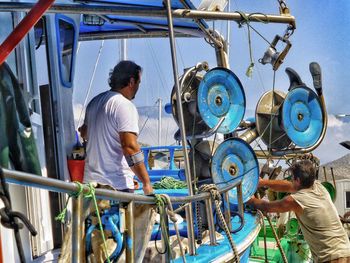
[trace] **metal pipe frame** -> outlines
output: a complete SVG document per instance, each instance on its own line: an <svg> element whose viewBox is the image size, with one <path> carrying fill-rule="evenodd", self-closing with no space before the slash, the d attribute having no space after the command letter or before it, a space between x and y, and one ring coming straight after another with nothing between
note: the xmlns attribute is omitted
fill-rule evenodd
<svg viewBox="0 0 350 263"><path fill-rule="evenodd" d="M40 176L28 173L12 170L2 168L6 182L11 184L15 184L25 186L33 187L50 191L69 194L73 194L78 192L80 188L76 183L68 182L64 181ZM153 197L117 191L98 188L95 191L96 197L99 199L112 200L122 202L127 202L134 201L135 203L146 204L155 204L155 201ZM173 204L181 204L204 200L210 198L210 193L206 192L191 196L175 197L171 197L170 199ZM221 193L227 192L237 186L240 182L235 182L218 190ZM91 190L87 185L83 185L83 192L87 193Z"/></svg>
<svg viewBox="0 0 350 263"><path fill-rule="evenodd" d="M126 257L125 255L126 262L133 263L135 262L135 237L134 218L134 201L132 201L127 204L126 215Z"/></svg>
<svg viewBox="0 0 350 263"><path fill-rule="evenodd" d="M229 196L228 192L226 192L223 194L224 200L224 206L225 220L228 227L230 231L232 230L231 217L231 212L229 200Z"/></svg>
<svg viewBox="0 0 350 263"><path fill-rule="evenodd" d="M81 195L76 198L72 199L73 208L72 217L73 215L72 222L72 249L71 258L72 262L83 262L84 260L84 246L83 237L84 229L83 208L83 199Z"/></svg>
<svg viewBox="0 0 350 263"><path fill-rule="evenodd" d="M210 245L213 246L217 245L215 230L215 226L214 222L212 204L212 200L210 199L206 199L205 202L206 213L208 222L209 235L210 241Z"/></svg>
<svg viewBox="0 0 350 263"><path fill-rule="evenodd" d="M160 17L167 17L167 12L163 9L152 9L150 8L144 9L137 7L129 7L97 5L68 4L54 4L46 11L49 13L80 14L103 15L109 14L112 15L135 16ZM186 9L176 9L171 11L173 17L176 18L205 19L211 19L229 21L242 21L242 17L240 13L234 12L228 12L206 11ZM245 13L245 16L249 18L251 22L256 22L290 24L296 29L295 21L295 17L290 15L254 14ZM0 5L0 12L8 11L11 12L28 12L34 5L33 3L17 2L2 2Z"/></svg>
<svg viewBox="0 0 350 263"><path fill-rule="evenodd" d="M173 19L171 9L171 0L166 0L166 4L167 16L169 31L169 37L171 52L172 59L173 75L176 89L177 105L178 112L179 116L179 125L181 137L183 153L184 155L185 170L187 186L189 194L189 197L193 195L190 166L189 163L189 158L187 150L187 146L186 133L182 106L181 99L181 92L180 87L177 61L174 31L173 24ZM192 210L192 204L189 204L186 215L187 219L187 230L189 242L189 254L195 256L196 252L193 217Z"/></svg>
<svg viewBox="0 0 350 263"><path fill-rule="evenodd" d="M243 187L241 181L240 183L237 187L237 194L238 206L238 210L240 214L241 215L243 220L244 220L244 212L243 197L243 193L242 189Z"/></svg>

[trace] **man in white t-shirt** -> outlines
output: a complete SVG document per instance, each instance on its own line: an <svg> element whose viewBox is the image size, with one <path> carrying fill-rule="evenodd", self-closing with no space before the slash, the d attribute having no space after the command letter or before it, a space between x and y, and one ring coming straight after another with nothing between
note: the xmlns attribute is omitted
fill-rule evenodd
<svg viewBox="0 0 350 263"><path fill-rule="evenodd" d="M138 90L141 79L141 67L131 61L120 61L110 73L109 84L111 89L100 94L93 98L88 105L86 110L84 124L79 129L83 138L87 139L87 157L85 163L85 167L84 182L96 182L102 185L108 185L120 191L130 192L134 192L134 174L140 179L143 185L143 190L146 195L153 194L153 189L144 162L144 156L137 141L137 137L139 132L138 121L138 113L135 105L131 102Z"/></svg>

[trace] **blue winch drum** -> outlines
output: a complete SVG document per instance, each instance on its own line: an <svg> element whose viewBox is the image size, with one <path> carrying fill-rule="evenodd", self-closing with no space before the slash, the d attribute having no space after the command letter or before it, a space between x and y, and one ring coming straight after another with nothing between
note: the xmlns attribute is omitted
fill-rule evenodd
<svg viewBox="0 0 350 263"><path fill-rule="evenodd" d="M238 77L231 71L225 68L218 67L212 69L205 74L198 88L197 101L198 109L201 116L205 123L211 128L215 127L219 122L222 117L226 117L218 129L219 133L227 134L232 132L237 128L244 116L246 103L245 95L243 87Z"/></svg>
<svg viewBox="0 0 350 263"><path fill-rule="evenodd" d="M254 152L250 145L241 139L237 138L231 138L226 140L218 146L213 156L211 164L211 170L213 182L220 188L224 187L233 182L242 181L243 203L247 202L256 191L258 186L259 176L259 166L258 161ZM238 203L237 192L236 188L229 191L229 200L230 204L236 206Z"/></svg>
<svg viewBox="0 0 350 263"><path fill-rule="evenodd" d="M321 103L316 93L309 88L304 86L300 86L291 90L287 95L283 104L282 111L282 121L284 129L286 133L293 143L300 147L311 147L317 142L321 135L324 123L323 119L324 119Z"/></svg>

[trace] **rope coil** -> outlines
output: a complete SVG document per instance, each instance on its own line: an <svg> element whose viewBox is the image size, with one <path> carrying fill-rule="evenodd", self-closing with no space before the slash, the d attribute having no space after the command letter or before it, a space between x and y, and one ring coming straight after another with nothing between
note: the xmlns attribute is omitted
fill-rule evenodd
<svg viewBox="0 0 350 263"><path fill-rule="evenodd" d="M199 192L209 192L211 196L211 199L214 200L216 212L222 225L231 247L233 251L234 259L233 257L234 262L239 263L240 261L239 253L231 235L231 233L228 227L223 214L220 208L221 204L221 196L215 184L206 184L199 187Z"/></svg>

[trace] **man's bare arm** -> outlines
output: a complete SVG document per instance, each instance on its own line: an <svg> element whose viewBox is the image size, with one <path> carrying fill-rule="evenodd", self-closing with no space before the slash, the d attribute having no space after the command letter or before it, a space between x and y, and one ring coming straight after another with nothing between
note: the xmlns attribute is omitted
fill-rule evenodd
<svg viewBox="0 0 350 263"><path fill-rule="evenodd" d="M296 190L293 185L292 182L290 182L286 180L276 180L260 179L259 182L259 187L266 187L276 192L282 192L295 193L296 191Z"/></svg>
<svg viewBox="0 0 350 263"><path fill-rule="evenodd" d="M80 131L80 136L85 140L87 140L87 130L88 128L86 124L83 124L82 126L78 128L79 133Z"/></svg>
<svg viewBox="0 0 350 263"><path fill-rule="evenodd" d="M139 144L137 142L137 135L131 132L121 132L119 133L121 145L123 152L124 156L130 156L141 151ZM141 181L143 184L143 190L146 195L151 194L153 193L153 189L151 184L150 181L148 173L145 166L143 162L141 162L131 167L132 170L135 174Z"/></svg>
<svg viewBox="0 0 350 263"><path fill-rule="evenodd" d="M302 214L302 209L298 203L290 196L287 196L281 200L275 201L269 201L255 198L255 197L251 198L247 203L247 204L252 206L255 208L264 212L269 212L280 213L284 212L293 211L298 215Z"/></svg>

